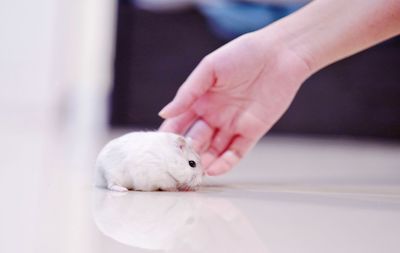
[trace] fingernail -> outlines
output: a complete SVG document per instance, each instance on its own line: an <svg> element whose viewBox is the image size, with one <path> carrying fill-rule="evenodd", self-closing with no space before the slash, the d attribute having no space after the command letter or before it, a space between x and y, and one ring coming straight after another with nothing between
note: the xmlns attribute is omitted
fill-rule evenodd
<svg viewBox="0 0 400 253"><path fill-rule="evenodd" d="M237 154L233 151L231 150L226 151L223 155L223 158L229 163L232 167L238 164L240 160L240 159Z"/></svg>
<svg viewBox="0 0 400 253"><path fill-rule="evenodd" d="M219 171L211 170L207 170L206 173L207 176L217 176L221 174L221 172Z"/></svg>
<svg viewBox="0 0 400 253"><path fill-rule="evenodd" d="M169 104L165 106L158 114L160 117L165 119L167 115Z"/></svg>

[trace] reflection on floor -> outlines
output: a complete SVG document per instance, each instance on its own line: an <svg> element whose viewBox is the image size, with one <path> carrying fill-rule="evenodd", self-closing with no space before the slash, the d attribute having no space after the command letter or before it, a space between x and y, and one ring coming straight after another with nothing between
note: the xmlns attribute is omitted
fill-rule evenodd
<svg viewBox="0 0 400 253"><path fill-rule="evenodd" d="M399 237L400 229L400 144L344 140L313 139L294 137L271 136L264 139L238 167L225 176L208 178L200 191L171 193L163 192L146 193L142 192L117 193L93 187L91 183L92 168L95 152L83 159L73 162L68 158L73 152L66 147L59 149L47 149L46 157L52 157L34 167L28 168L27 156L16 163L7 163L19 166L8 170L1 170L1 178L7 178L2 185L1 197L7 204L3 207L0 252L150 252L224 252L270 252L279 253L308 252L398 252L400 245ZM4 166L8 159L1 159Z"/></svg>

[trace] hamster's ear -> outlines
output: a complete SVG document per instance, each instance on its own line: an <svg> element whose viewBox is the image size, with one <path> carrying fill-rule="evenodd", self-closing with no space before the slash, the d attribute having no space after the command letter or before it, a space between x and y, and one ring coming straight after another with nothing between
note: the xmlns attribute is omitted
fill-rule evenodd
<svg viewBox="0 0 400 253"><path fill-rule="evenodd" d="M179 136L177 139L177 144L180 149L183 150L187 145L186 139L182 136Z"/></svg>

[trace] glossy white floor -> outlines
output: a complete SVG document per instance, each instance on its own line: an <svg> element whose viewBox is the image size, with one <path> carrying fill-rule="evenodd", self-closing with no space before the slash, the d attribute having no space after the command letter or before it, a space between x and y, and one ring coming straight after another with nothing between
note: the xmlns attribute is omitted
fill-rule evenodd
<svg viewBox="0 0 400 253"><path fill-rule="evenodd" d="M9 143L2 151L0 175L1 218L0 235L0 252L97 252L175 252L269 252L274 253L353 252L400 252L400 145L372 142L296 138L275 136L264 139L248 157L233 171L225 176L209 178L199 192L184 192L178 193L156 192L151 193L133 192L122 194L95 188L90 184L94 153L81 153L79 160L70 158L71 151L66 143L52 142L43 143L43 136L21 132L21 136L3 138L2 142ZM43 154L50 159L39 160Z"/></svg>

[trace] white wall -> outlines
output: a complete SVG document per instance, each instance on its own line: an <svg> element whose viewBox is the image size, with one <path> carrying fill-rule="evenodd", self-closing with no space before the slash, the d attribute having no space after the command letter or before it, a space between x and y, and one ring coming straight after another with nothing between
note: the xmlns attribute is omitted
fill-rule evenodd
<svg viewBox="0 0 400 253"><path fill-rule="evenodd" d="M95 152L94 148L105 130L106 100L110 85L113 50L113 38L116 1L80 0L19 0L17 1L1 1L0 14L0 185L8 192L1 193L0 218L0 252L41 252L45 249L63 247L41 236L52 233L57 224L43 224L45 215L63 215L52 214L51 203L41 201L41 192L46 191L51 184L60 184L69 178L57 178L54 172L62 169L66 171L83 170L91 171L91 163ZM73 240L85 240L79 237L79 232L73 231L74 222L79 222L80 217L76 217L70 222L71 228L61 228L58 232ZM68 200L60 200L66 210L76 208L70 204ZM35 190L31 192L23 191L21 185ZM57 192L53 197L57 200Z"/></svg>
<svg viewBox="0 0 400 253"><path fill-rule="evenodd" d="M104 128L105 102L110 83L113 51L113 42L115 7L115 1L77 0L39 0L35 1L4 1L0 10L0 136L3 140L13 143L14 133L36 130L35 135L45 132L43 128L73 131L73 135L86 138ZM6 149L0 151L8 152L10 143Z"/></svg>

